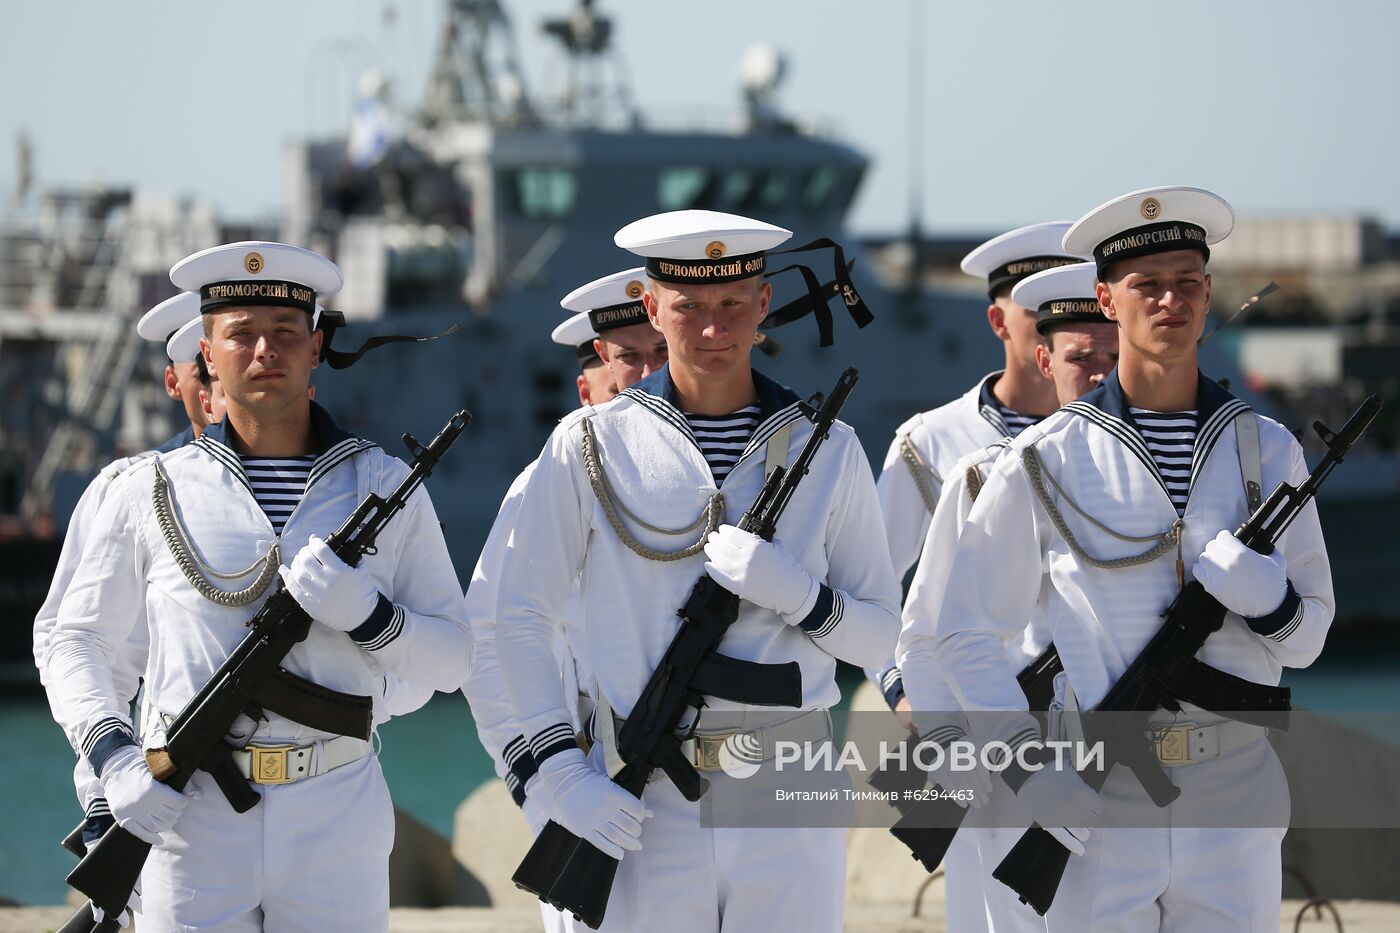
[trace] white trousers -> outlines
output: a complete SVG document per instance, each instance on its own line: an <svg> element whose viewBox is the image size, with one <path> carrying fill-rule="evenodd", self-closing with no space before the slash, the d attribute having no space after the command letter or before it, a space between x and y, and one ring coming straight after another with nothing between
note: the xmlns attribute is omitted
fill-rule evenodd
<svg viewBox="0 0 1400 933"><path fill-rule="evenodd" d="M321 933L328 930L383 931L388 929L389 891L388 861L394 838L394 813L377 757L372 755L311 779L284 785L255 786L262 800L245 814L235 812L207 773L198 772L190 785L196 794L160 846L153 848L142 876L142 910L137 923L141 933L184 931L263 931Z"/></svg>
<svg viewBox="0 0 1400 933"><path fill-rule="evenodd" d="M775 933L792 930L807 933L838 932L843 928L846 828L712 828L701 824L701 804L686 801L669 779L650 784L642 797L651 814L644 820L640 851L627 853L620 863L602 930L678 933ZM713 787L735 779L720 772L705 773Z"/></svg>
<svg viewBox="0 0 1400 933"><path fill-rule="evenodd" d="M1168 769L1168 776L1182 791L1181 802L1193 797L1226 802L1250 798L1255 811L1260 799L1266 799L1279 828L1201 828L1171 824L1182 805L1180 801L1161 811L1163 825L1149 828L1110 828L1093 830L1083 856L1070 858L1055 900L1045 919L1051 933L1093 931L1097 933L1249 933L1275 933L1279 929L1281 897L1281 844L1288 816L1287 784L1276 755L1265 738L1215 760ZM1146 797L1135 777L1118 767L1102 789L1106 808L1116 801L1144 801Z"/></svg>
<svg viewBox="0 0 1400 933"><path fill-rule="evenodd" d="M1046 921L1027 905L1023 904L1012 890L993 878L992 873L1021 836L1030 822L1030 816L1009 788L997 781L987 806L970 813L958 837L965 835L976 848L978 878L977 891L984 914L984 926L968 928L985 930L991 933L1045 933ZM961 928L953 925L953 897L949 888L949 933L960 933Z"/></svg>

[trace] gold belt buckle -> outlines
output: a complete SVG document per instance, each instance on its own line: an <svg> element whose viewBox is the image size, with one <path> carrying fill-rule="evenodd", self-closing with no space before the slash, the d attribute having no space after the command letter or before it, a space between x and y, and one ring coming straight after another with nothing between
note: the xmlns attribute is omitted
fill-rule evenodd
<svg viewBox="0 0 1400 933"><path fill-rule="evenodd" d="M288 773L288 753L296 749L295 745L263 746L249 745L246 749L250 754L250 780L254 783L262 785L271 785L292 783L294 779Z"/></svg>
<svg viewBox="0 0 1400 933"><path fill-rule="evenodd" d="M1195 727L1195 723L1181 723L1165 729L1154 730L1153 737L1156 754L1160 763L1164 765L1188 765L1196 763L1191 753L1190 733Z"/></svg>
<svg viewBox="0 0 1400 933"><path fill-rule="evenodd" d="M709 736L695 735L693 763L697 770L704 772L722 770L720 753L729 735Z"/></svg>

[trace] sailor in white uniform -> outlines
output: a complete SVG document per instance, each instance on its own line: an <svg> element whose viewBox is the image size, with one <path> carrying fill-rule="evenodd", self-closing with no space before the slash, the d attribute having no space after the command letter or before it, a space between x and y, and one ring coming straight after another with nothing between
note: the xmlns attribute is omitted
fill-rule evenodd
<svg viewBox="0 0 1400 933"><path fill-rule="evenodd" d="M178 263L170 274L176 286L200 293L206 363L225 388L227 415L191 445L138 463L112 482L61 606L48 651L50 704L71 742L95 770L117 823L154 846L143 873L141 930L386 929L393 811L371 741L310 729L269 711L256 721L243 716L227 738L239 768L248 767L262 800L249 812L237 814L208 775L199 771L182 794L154 780L140 750L162 745L164 728L237 645L277 574L317 623L283 661L285 670L328 688L382 702L386 672L437 689L454 690L469 674L471 644L460 591L430 499L421 488L378 537L377 552L352 569L333 555L323 540L367 494L392 492L408 469L371 442L346 434L308 397L309 375L321 356L322 333L314 328L315 298L337 292L342 278L333 263L309 251L277 243L243 242L205 250ZM128 702L110 673L144 614L151 634L140 738L132 730Z"/></svg>
<svg viewBox="0 0 1400 933"><path fill-rule="evenodd" d="M918 734L945 743L965 738L965 718L952 714L959 708L954 693L935 660L935 625L960 531L995 460L1009 447L1010 437L964 456L947 474L906 599L897 657ZM1012 301L1037 311L1037 331L1043 338L1036 355L1041 371L1054 383L1058 402L1065 405L1092 390L1118 362L1118 326L1103 316L1095 296L1096 268L1093 263L1082 263L1038 272L1015 285ZM1043 931L1046 923L1007 888L991 879L991 873L1020 836L1012 795L984 781L975 781L991 797L969 817L955 839L964 837L960 846L975 845L980 870L972 874L964 866L957 900L965 904L969 889L980 891L986 905L983 916L970 908L949 921L949 933L962 933L960 923L996 931ZM1048 646L1045 620L1038 615L1028 625L1023 638L1007 645L1008 656L1019 672ZM963 787L977 779L952 773L944 775Z"/></svg>
<svg viewBox="0 0 1400 933"><path fill-rule="evenodd" d="M1273 695L1283 666L1307 666L1320 652L1334 609L1329 566L1315 507L1310 505L1287 530L1270 557L1248 550L1229 532L1245 521L1260 493L1282 481L1299 482L1307 473L1300 445L1285 428L1251 410L1197 370L1196 347L1209 307L1211 280L1204 267L1210 248L1230 231L1234 213L1220 197L1200 189L1171 187L1134 191L1085 214L1065 236L1066 252L1092 252L1098 271L1097 297L1105 315L1120 325L1120 364L1096 389L1020 436L995 463L962 531L940 609L935 657L964 710L1001 712L987 737L1017 745L1038 736L1007 651L1037 614L1045 618L1067 674L1066 712L1093 708L1163 622L1160 615L1192 575L1229 610L1223 629L1209 636L1198 660L1244 680L1230 709L1259 709ZM1277 930L1281 889L1279 847L1287 817L1286 786L1264 728L1213 714L1185 701L1179 714L1160 710L1152 718L1157 754L1182 796L1160 814L1164 827L1090 830L1104 806L1134 804L1152 810L1131 771L1114 769L1099 797L1072 771L1045 768L1026 779L1016 794L1034 819L1058 835L1074 853L1047 919L1051 930ZM1261 828L1209 828L1172 816L1209 803L1227 807L1262 801L1275 808Z"/></svg>
<svg viewBox="0 0 1400 933"><path fill-rule="evenodd" d="M682 211L645 218L618 231L617 243L647 258L646 310L668 345L669 365L604 405L565 421L547 443L525 493L503 576L497 647L508 688L539 770L532 782L548 794L551 818L611 856L622 857L604 922L604 929L769 930L840 930L844 911L844 828L716 828L701 822L701 804L686 801L668 778L654 780L639 801L604 774L605 741L596 742L587 758L575 743L552 645L577 576L582 575L583 624L575 650L589 660L600 716L626 717L681 623L676 614L700 575L707 572L744 601L720 648L739 660L800 663L803 710L825 710L840 699L834 675L837 658L868 666L890 653L897 631L898 586L888 562L873 480L854 432L837 423L769 543L729 525L755 499L770 457L788 463L811 434L794 394L751 369L749 356L772 293L763 276L769 251L789 238L789 231L746 218L706 211ZM754 708L709 696L696 726L701 744L722 740L704 725L714 710L734 721ZM712 793L731 776L708 769ZM792 723L828 722L793 710ZM781 730L767 707L763 719Z"/></svg>
<svg viewBox="0 0 1400 933"><path fill-rule="evenodd" d="M472 676L462 688L473 714L479 738L525 816L532 833L537 834L550 817L541 784L530 784L537 768L517 718L495 652L502 566L510 548L514 546L513 533L524 491L537 464L533 461L512 481L481 552L465 597L476 651ZM623 388L661 368L666 358L664 339L651 327L641 300L646 274L644 268L635 268L601 278L576 289L561 301L563 308L576 312L552 331L553 342L574 348L582 368L577 383L582 411L610 400ZM567 706L570 727L579 735L591 710L591 680L585 660L572 649L583 609L576 590L557 630L554 647L566 695L577 699ZM570 915L542 901L541 911L546 931L566 931L580 927Z"/></svg>
<svg viewBox="0 0 1400 933"><path fill-rule="evenodd" d="M51 684L46 667L49 640L56 623L60 604L78 566L95 517L112 482L128 468L157 452L153 450L117 459L102 468L81 495L70 517L51 585L33 624L34 653L41 683L46 688ZM184 292L167 299L146 312L137 323L137 334L150 341L167 344L171 358L165 372L166 390L189 412L182 394L191 382L187 375L194 373L193 383L201 388L208 371L198 369L193 357L184 355L184 346L171 347L179 330L200 318L198 294ZM112 824L111 813L98 781L81 754L74 767L75 789L85 817L83 844L90 845ZM136 697L145 665L147 638L144 620L132 627L129 644L118 654L111 673L115 691L129 701ZM199 415L190 417L186 428L161 445L161 450L174 449L201 434L210 419L195 389L194 405Z"/></svg>
<svg viewBox="0 0 1400 933"><path fill-rule="evenodd" d="M1015 304L1011 290L1021 280L1037 272L1081 260L1065 254L1060 244L1069 222L1047 222L1017 228L981 244L961 261L962 272L986 281L990 303L987 309L988 325L1004 346L1004 369L987 375L959 398L906 420L899 428L888 451L877 484L890 555L897 575L902 579L918 559L943 483L958 459L1018 432L1058 407L1052 383L1042 375L1035 356L1041 339L1036 332L1036 310ZM967 837L956 838L944 861L948 884L948 916L953 929L985 930L980 893L973 879L977 873L975 849ZM865 671L908 729L911 704L893 654Z"/></svg>

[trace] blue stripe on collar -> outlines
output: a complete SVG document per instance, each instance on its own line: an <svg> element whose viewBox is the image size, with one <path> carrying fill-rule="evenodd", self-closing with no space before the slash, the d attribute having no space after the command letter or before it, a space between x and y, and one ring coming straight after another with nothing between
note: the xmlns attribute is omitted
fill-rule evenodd
<svg viewBox="0 0 1400 933"><path fill-rule="evenodd" d="M1090 405L1111 416L1137 427L1123 393L1116 367L1108 373L1097 387L1082 397L1077 401ZM1198 429L1210 421L1217 412L1236 399L1233 395L1216 382L1198 371L1198 384L1196 396L1197 424Z"/></svg>
<svg viewBox="0 0 1400 933"><path fill-rule="evenodd" d="M324 408L312 400L310 406L311 425L317 446L311 453L320 456L346 440L358 440L355 436L341 428ZM230 449L235 449L229 437L227 417L224 420L210 424L205 430L203 436Z"/></svg>
<svg viewBox="0 0 1400 933"><path fill-rule="evenodd" d="M774 381L756 370L751 370L759 408L759 419L760 423L799 400L798 396L790 389ZM670 375L668 363L655 372L634 384L627 391L631 393L643 393L664 400L678 411L682 410L675 387Z"/></svg>

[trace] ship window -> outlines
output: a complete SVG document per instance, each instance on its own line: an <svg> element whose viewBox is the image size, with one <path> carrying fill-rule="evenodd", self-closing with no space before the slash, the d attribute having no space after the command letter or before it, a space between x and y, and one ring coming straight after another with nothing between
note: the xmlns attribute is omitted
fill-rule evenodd
<svg viewBox="0 0 1400 933"><path fill-rule="evenodd" d="M658 204L661 210L666 211L704 207L710 198L714 182L712 170L697 166L679 166L663 169L658 180Z"/></svg>
<svg viewBox="0 0 1400 933"><path fill-rule="evenodd" d="M723 181L721 194L722 202L722 208L726 210L744 210L750 202L755 189L756 173L748 169L734 169L727 173Z"/></svg>
<svg viewBox="0 0 1400 933"><path fill-rule="evenodd" d="M569 169L556 167L528 167L505 172L503 189L511 209L518 215L534 219L558 219L567 217L573 213L577 197L577 183L573 172Z"/></svg>
<svg viewBox="0 0 1400 933"><path fill-rule="evenodd" d="M831 166L820 166L806 171L803 176L800 195L802 207L805 211L815 213L827 209L836 190L840 177L840 170Z"/></svg>

